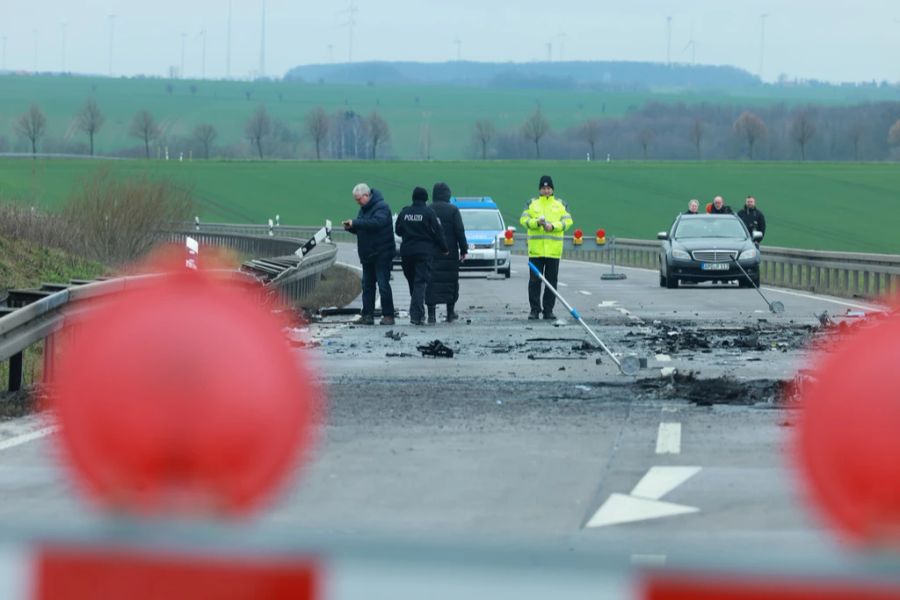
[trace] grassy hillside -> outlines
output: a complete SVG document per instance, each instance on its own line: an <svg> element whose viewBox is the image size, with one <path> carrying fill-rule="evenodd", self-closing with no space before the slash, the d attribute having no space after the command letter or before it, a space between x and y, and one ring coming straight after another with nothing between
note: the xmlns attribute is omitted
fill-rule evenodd
<svg viewBox="0 0 900 600"><path fill-rule="evenodd" d="M0 236L0 296L5 290L18 287L37 286L44 282L67 282L71 279L93 278L104 274L105 266L75 257L58 250L41 246L21 240L15 240Z"/></svg>
<svg viewBox="0 0 900 600"><path fill-rule="evenodd" d="M838 88L781 88L761 87L729 93L623 92L596 92L581 90L530 90L413 85L371 86L286 82L186 81L182 80L0 75L0 136L5 136L14 148L18 142L13 130L16 119L36 102L48 117L47 139L87 142L87 137L73 125L74 117L88 98L94 97L107 120L96 138L97 154L110 154L142 144L127 133L134 114L146 108L155 116L168 136L188 137L197 125L208 121L218 129L216 144L221 147L244 142L244 125L256 108L265 104L272 117L283 121L291 128L302 132L304 116L314 107L322 106L330 113L339 110L352 110L365 116L377 109L391 126L393 156L408 159L420 158L423 127L427 124L431 131L432 145L431 158L442 160L471 158L470 138L473 123L479 119L492 119L499 131L519 126L539 104L554 130L563 130L587 119L618 116L651 100L663 102L756 104L820 102L830 104L854 103L869 100L897 99L893 90ZM313 151L308 139L302 142L302 152L309 157Z"/></svg>
<svg viewBox="0 0 900 600"><path fill-rule="evenodd" d="M122 176L144 174L168 179L193 188L204 221L250 222L262 223L280 213L282 223L312 225L330 219L335 222L354 216L357 209L350 194L353 184L364 180L383 191L395 212L408 203L413 186L424 185L430 190L434 182L444 180L457 195L490 195L497 200L508 222L516 225L524 202L535 194L540 175L552 174L560 196L568 201L576 226L590 232L600 227L619 237L653 239L694 196L705 203L718 193L737 209L747 194L754 193L769 222L768 245L867 252L900 253L900 237L895 234L900 218L900 164L725 162L477 162L233 162L119 161L103 164ZM6 160L0 160L0 195L49 207L61 206L73 187L99 167L91 161Z"/></svg>

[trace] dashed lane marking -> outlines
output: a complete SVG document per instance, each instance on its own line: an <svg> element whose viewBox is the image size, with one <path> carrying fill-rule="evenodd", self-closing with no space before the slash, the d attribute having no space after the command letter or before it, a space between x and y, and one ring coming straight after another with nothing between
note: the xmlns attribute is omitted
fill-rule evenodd
<svg viewBox="0 0 900 600"><path fill-rule="evenodd" d="M680 454L681 450L681 441L682 427L681 423L674 422L664 423L659 424L656 447L656 455L663 455L669 454L674 455Z"/></svg>
<svg viewBox="0 0 900 600"><path fill-rule="evenodd" d="M591 292L584 290L579 290L579 293L586 296L591 296L592 294Z"/></svg>
<svg viewBox="0 0 900 600"><path fill-rule="evenodd" d="M0 451L12 448L45 437L54 433L58 430L58 426L50 426L28 433L20 435L4 440L0 444Z"/></svg>

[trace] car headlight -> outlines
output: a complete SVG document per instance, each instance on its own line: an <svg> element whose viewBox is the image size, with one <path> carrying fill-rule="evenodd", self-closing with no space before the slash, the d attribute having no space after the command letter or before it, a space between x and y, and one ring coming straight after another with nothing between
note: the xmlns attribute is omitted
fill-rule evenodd
<svg viewBox="0 0 900 600"><path fill-rule="evenodd" d="M759 254L757 249L753 249L745 250L739 255L739 260L748 260L756 258Z"/></svg>
<svg viewBox="0 0 900 600"><path fill-rule="evenodd" d="M687 251L678 249L673 249L672 254L673 258L687 260L691 260L691 256Z"/></svg>

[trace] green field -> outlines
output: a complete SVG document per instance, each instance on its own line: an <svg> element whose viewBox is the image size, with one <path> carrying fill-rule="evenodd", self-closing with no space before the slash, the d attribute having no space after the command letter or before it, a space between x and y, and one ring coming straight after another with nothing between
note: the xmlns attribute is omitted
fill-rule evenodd
<svg viewBox="0 0 900 600"><path fill-rule="evenodd" d="M33 103L38 104L48 118L47 138L88 141L72 124L75 116L87 99L93 96L107 119L96 139L97 154L110 154L142 143L127 133L135 112L149 109L169 137L189 137L197 124L212 123L218 131L217 147L242 143L245 122L260 105L265 105L272 117L282 120L289 128L302 132L304 116L314 107L321 106L329 112L351 109L364 116L378 109L392 130L392 156L404 159L426 158L420 149L424 124L431 129L431 159L454 160L472 158L471 129L477 119L491 119L499 131L517 128L539 104L553 129L560 131L592 118L615 117L648 101L696 103L702 102L747 105L816 102L826 104L843 104L898 98L894 90L828 87L816 88L778 88L762 87L728 93L690 92L602 92L582 90L527 90L437 86L370 86L283 82L200 81L58 76L0 76L0 134L15 143L14 122ZM300 158L312 156L312 144L307 139L301 143ZM173 84L172 94L167 93L166 84Z"/></svg>
<svg viewBox="0 0 900 600"><path fill-rule="evenodd" d="M600 227L619 237L653 239L694 196L704 203L721 193L733 207L739 208L747 194L754 193L768 221L767 245L865 252L900 253L900 238L896 230L900 217L900 164L725 162L478 162L330 162L110 161L99 164L95 161L0 159L0 198L12 198L50 208L62 205L71 190L98 168L108 168L123 176L148 174L194 188L202 221L263 223L278 213L283 224L314 225L329 219L335 222L354 216L357 209L350 192L354 184L363 180L382 190L395 213L409 201L412 188L418 184L430 189L435 181L446 180L456 195L490 195L499 203L507 221L516 225L525 201L535 194L539 177L545 173L553 176L559 196L568 202L576 225L589 234Z"/></svg>

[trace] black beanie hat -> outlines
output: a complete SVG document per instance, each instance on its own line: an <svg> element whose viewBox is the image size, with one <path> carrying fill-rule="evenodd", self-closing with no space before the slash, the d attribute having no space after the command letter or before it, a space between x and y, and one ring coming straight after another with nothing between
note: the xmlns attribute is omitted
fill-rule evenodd
<svg viewBox="0 0 900 600"><path fill-rule="evenodd" d="M546 185L551 188L555 188L552 178L548 175L543 175L540 179L539 185L539 189Z"/></svg>
<svg viewBox="0 0 900 600"><path fill-rule="evenodd" d="M428 195L427 190L421 187L417 187L413 190L412 197L413 202L428 202Z"/></svg>
<svg viewBox="0 0 900 600"><path fill-rule="evenodd" d="M452 195L452 193L448 185L443 182L439 182L434 185L432 195L432 202L449 202Z"/></svg>

